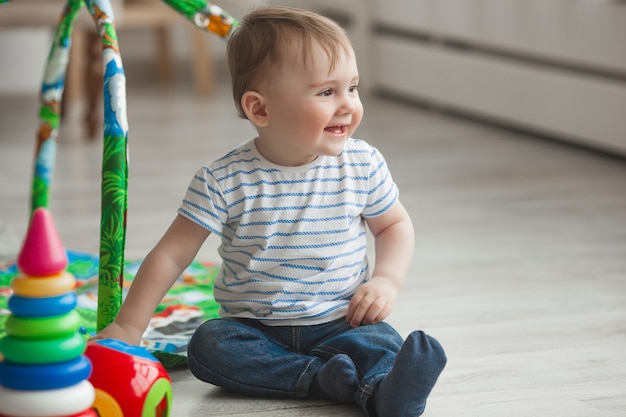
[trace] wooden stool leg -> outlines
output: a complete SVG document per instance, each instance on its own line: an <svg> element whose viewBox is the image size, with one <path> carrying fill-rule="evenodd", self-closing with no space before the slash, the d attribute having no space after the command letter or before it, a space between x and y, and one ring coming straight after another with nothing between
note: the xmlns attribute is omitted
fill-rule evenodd
<svg viewBox="0 0 626 417"><path fill-rule="evenodd" d="M85 120L88 138L93 140L98 132L101 131L103 118L103 79L104 75L103 71L102 50L101 41L97 33L90 31L86 33L87 37L86 53L87 57L87 63L85 70L87 105Z"/></svg>
<svg viewBox="0 0 626 417"><path fill-rule="evenodd" d="M204 95L208 95L212 93L214 88L214 70L208 49L209 43L207 40L210 35L194 27L191 27L192 47L191 55L193 75L197 92Z"/></svg>
<svg viewBox="0 0 626 417"><path fill-rule="evenodd" d="M84 51L85 47L85 31L77 27L73 29L72 38L72 42L66 76L64 95L64 103L70 104L83 98L85 86L85 81L83 77L84 73L85 59Z"/></svg>
<svg viewBox="0 0 626 417"><path fill-rule="evenodd" d="M169 39L168 38L168 27L164 25L156 28L155 30L157 38L158 62L158 71L160 79L170 84L174 77L174 71L172 63L172 57Z"/></svg>

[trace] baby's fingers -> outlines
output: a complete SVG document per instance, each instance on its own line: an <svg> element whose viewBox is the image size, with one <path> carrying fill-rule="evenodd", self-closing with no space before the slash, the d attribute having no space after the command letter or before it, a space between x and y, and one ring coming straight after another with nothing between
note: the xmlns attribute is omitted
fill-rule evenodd
<svg viewBox="0 0 626 417"><path fill-rule="evenodd" d="M386 299L381 297L376 299L372 304L369 309L363 322L367 324L373 324L378 323L382 321L389 315L391 311L391 307L389 303Z"/></svg>
<svg viewBox="0 0 626 417"><path fill-rule="evenodd" d="M381 317L386 317L387 304L386 300L380 297L374 297L370 295L366 295L360 299L353 309L353 313L348 315L348 320L352 327L357 327L363 324L373 324L382 321Z"/></svg>
<svg viewBox="0 0 626 417"><path fill-rule="evenodd" d="M361 303L362 297L357 293L352 299L349 305L347 314L345 319L350 323L352 327L358 327L362 321L365 314L367 310L362 307Z"/></svg>

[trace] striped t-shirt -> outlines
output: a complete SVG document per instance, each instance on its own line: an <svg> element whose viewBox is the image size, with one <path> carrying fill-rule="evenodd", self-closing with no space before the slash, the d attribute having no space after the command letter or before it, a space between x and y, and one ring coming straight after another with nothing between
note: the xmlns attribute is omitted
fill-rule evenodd
<svg viewBox="0 0 626 417"><path fill-rule="evenodd" d="M209 165L197 171L188 188L179 213L221 237L219 252L223 262L214 286L215 299L221 305L220 316L258 319L269 325L310 325L328 322L346 315L349 301L358 287L369 279L364 217L374 217L388 210L398 199L398 191L382 155L373 147L361 140L350 139L339 156L321 156L305 166L291 167L278 166L262 157L251 140Z"/></svg>

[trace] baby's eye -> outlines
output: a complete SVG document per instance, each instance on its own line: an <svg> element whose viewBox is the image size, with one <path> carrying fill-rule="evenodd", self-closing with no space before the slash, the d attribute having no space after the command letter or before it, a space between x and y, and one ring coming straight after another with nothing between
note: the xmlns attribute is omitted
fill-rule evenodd
<svg viewBox="0 0 626 417"><path fill-rule="evenodd" d="M349 92L355 92L359 89L359 85L353 85L349 87Z"/></svg>
<svg viewBox="0 0 626 417"><path fill-rule="evenodd" d="M331 96L333 94L333 90L331 89L327 89L322 91L319 93L320 96L327 97Z"/></svg>

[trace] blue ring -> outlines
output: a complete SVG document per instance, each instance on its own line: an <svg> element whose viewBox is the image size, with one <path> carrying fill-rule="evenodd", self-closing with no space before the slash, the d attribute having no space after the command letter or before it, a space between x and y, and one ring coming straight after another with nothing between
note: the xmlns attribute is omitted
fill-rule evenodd
<svg viewBox="0 0 626 417"><path fill-rule="evenodd" d="M77 304L77 298L75 292L69 292L58 296L37 298L39 297L25 297L14 294L9 298L8 305L9 310L16 316L23 317L43 317L54 316L64 314L69 312L75 308Z"/></svg>
<svg viewBox="0 0 626 417"><path fill-rule="evenodd" d="M159 362L158 359L144 348L140 346L130 345L120 340L114 339L100 339L95 341L95 343L131 356L135 356L155 362Z"/></svg>
<svg viewBox="0 0 626 417"><path fill-rule="evenodd" d="M89 378L92 370L92 366L90 361L86 356L82 355L77 358L69 361L46 365L21 365L4 361L0 362L0 385L15 390L26 390L30 391L59 389L69 387Z"/></svg>

